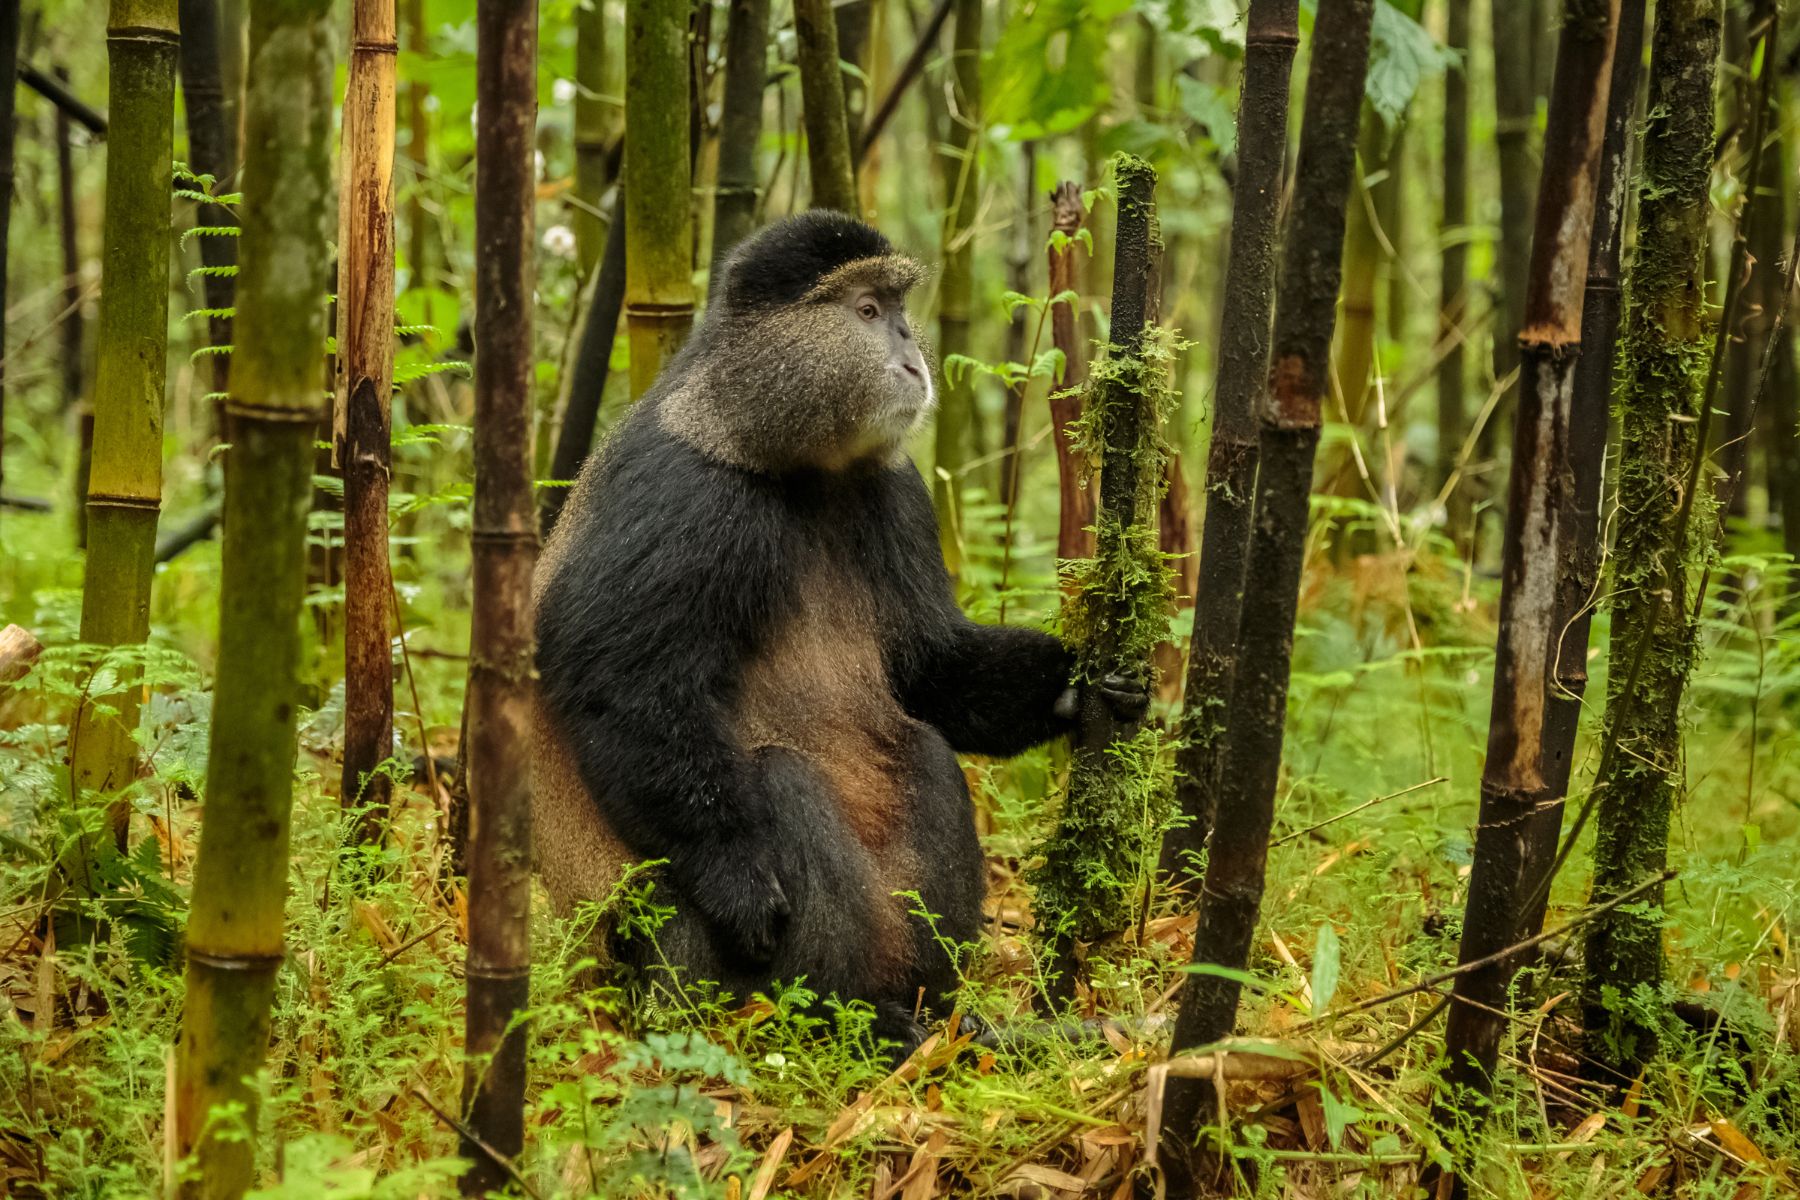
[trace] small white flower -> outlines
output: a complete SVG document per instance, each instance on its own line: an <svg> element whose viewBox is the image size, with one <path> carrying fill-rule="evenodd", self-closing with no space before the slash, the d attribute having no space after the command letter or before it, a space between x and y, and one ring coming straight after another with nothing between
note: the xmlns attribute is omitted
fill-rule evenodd
<svg viewBox="0 0 1800 1200"><path fill-rule="evenodd" d="M576 99L578 89L575 82L565 78L557 78L553 85L553 101L558 105L568 105Z"/></svg>
<svg viewBox="0 0 1800 1200"><path fill-rule="evenodd" d="M562 224L548 226L544 231L541 240L543 248L549 253L563 259L573 258L577 245L575 234L569 226Z"/></svg>
<svg viewBox="0 0 1800 1200"><path fill-rule="evenodd" d="M779 1052L771 1052L764 1057L765 1064L778 1070L785 1067L788 1063L784 1055Z"/></svg>

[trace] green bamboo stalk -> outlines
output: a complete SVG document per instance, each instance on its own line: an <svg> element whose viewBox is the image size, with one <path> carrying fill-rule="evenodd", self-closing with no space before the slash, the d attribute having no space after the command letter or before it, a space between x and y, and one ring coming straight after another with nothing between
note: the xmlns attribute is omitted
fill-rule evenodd
<svg viewBox="0 0 1800 1200"><path fill-rule="evenodd" d="M1463 55L1464 64L1444 71L1442 219L1440 224L1441 254L1439 338L1447 345L1437 372L1437 439L1434 481L1440 488L1454 475L1466 430L1464 347L1458 336L1467 310L1467 276L1468 246L1463 233L1468 221L1468 147L1469 135L1467 54L1470 38L1470 0L1446 0L1446 47ZM1452 537L1461 539L1467 527L1467 490L1458 486L1451 494L1447 520Z"/></svg>
<svg viewBox="0 0 1800 1200"><path fill-rule="evenodd" d="M980 53L983 0L956 0L953 60L954 111L948 115L948 146L939 164L948 199L942 229L942 270L938 292L940 362L968 352L973 298L973 227L978 207L980 185L978 145L981 123ZM953 380L946 375L936 418L934 493L944 557L953 580L960 574L961 556L960 533L962 486L972 450L975 399L973 381L966 371Z"/></svg>
<svg viewBox="0 0 1800 1200"><path fill-rule="evenodd" d="M577 259L582 279L586 279L600 260L606 236L606 223L600 215L601 198L607 186L607 163L611 116L603 98L607 88L607 56L604 0L578 0L575 17L576 28L575 81L577 89L574 105L573 132L575 166L572 192L575 202L572 222L577 244Z"/></svg>
<svg viewBox="0 0 1800 1200"><path fill-rule="evenodd" d="M189 914L187 988L176 1068L175 1121L178 1152L196 1158L180 1189L187 1198L237 1198L254 1182L256 1078L269 1038L269 1010L282 957L308 513L315 437L320 418L320 380L333 206L330 153L333 116L332 0L252 0L237 331L232 398L226 403L225 507L220 592L220 639L204 822Z"/></svg>
<svg viewBox="0 0 1800 1200"><path fill-rule="evenodd" d="M794 0L793 6L808 149L812 207L834 209L856 215L858 207L836 27L830 0Z"/></svg>
<svg viewBox="0 0 1800 1200"><path fill-rule="evenodd" d="M1600 903L1663 871L1666 862L1669 819L1681 771L1681 708L1687 680L1699 653L1697 616L1688 602L1690 565L1711 539L1710 488L1689 494L1702 419L1701 404L1711 334L1704 287L1716 76L1722 25L1721 0L1661 0L1656 6L1637 218L1638 244L1631 271L1618 400L1622 442L1613 572L1612 670L1607 681L1606 737L1618 746L1593 784L1599 795L1592 900ZM1582 995L1591 1055L1629 1074L1657 1048L1663 960L1660 886L1643 903L1612 911L1588 927ZM1642 654L1630 672L1619 667Z"/></svg>
<svg viewBox="0 0 1800 1200"><path fill-rule="evenodd" d="M685 0L626 0L625 94L627 115L624 156L627 257L626 317L630 351L630 393L634 400L646 392L689 333L693 320L694 296L691 273L693 235L690 205L688 6Z"/></svg>
<svg viewBox="0 0 1800 1200"><path fill-rule="evenodd" d="M756 161L762 133L770 0L732 0L727 34L724 87L720 124L718 170L711 252L712 280L719 280L721 266L728 253L751 232L755 221L758 180Z"/></svg>
<svg viewBox="0 0 1800 1200"><path fill-rule="evenodd" d="M20 5L14 1L0 11L0 71L4 76L5 95L0 97L0 429L4 428L5 397L4 386L5 367L4 354L5 312L7 296L7 237L15 179L14 120L20 27ZM4 483L3 439L0 439L0 489ZM66 131L66 122L59 116L59 131Z"/></svg>
<svg viewBox="0 0 1800 1200"><path fill-rule="evenodd" d="M83 642L105 646L140 646L147 637L156 528L160 505L162 436L168 315L168 270L174 85L178 52L176 0L113 0L109 13L110 120L103 230L103 285L99 316L94 435L87 499L88 550L80 630ZM116 791L134 780L139 698L135 672L124 671L117 693L90 698L77 709L71 735L75 792ZM107 816L113 838L122 843L130 809L115 804Z"/></svg>

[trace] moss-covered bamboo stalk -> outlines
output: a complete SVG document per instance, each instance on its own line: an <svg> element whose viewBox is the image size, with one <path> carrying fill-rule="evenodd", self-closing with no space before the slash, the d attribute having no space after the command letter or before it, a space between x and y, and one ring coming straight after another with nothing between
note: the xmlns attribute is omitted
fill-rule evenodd
<svg viewBox="0 0 1800 1200"><path fill-rule="evenodd" d="M1620 0L1573 0L1563 28L1545 139L1547 160L1558 167L1542 173L1523 327L1519 331L1520 382L1506 513L1499 628L1488 740L1459 962L1489 964L1456 977L1446 1039L1448 1091L1439 1114L1466 1127L1481 1118L1505 1027L1507 994L1519 960L1492 957L1530 931L1521 928L1521 916L1556 846L1530 837L1540 819L1562 809L1546 756L1559 644L1567 623L1557 597L1571 511L1565 499L1569 484L1573 385L1580 356L1584 298Z"/></svg>
<svg viewBox="0 0 1800 1200"><path fill-rule="evenodd" d="M1599 793L1592 900L1601 903L1664 871L1669 822L1681 768L1681 703L1698 650L1698 625L1689 601L1689 568L1714 527L1691 483L1705 427L1701 401L1709 341L1704 282L1716 73L1722 20L1720 0L1660 0L1655 13L1637 224L1638 239L1628 296L1620 397L1621 453L1612 592L1615 598L1605 728L1617 748L1593 784ZM1611 911L1588 926L1582 994L1590 1056L1629 1072L1656 1049L1662 1004L1658 992L1663 970L1661 888L1643 903Z"/></svg>
<svg viewBox="0 0 1800 1200"><path fill-rule="evenodd" d="M1295 619L1307 536L1311 477L1320 433L1339 287L1346 209L1354 184L1357 126L1367 68L1374 0L1346 0L1321 7L1314 25L1292 202L1284 235L1268 376L1258 397L1259 469L1240 627L1233 701L1226 713L1227 745L1196 930L1193 962L1242 971L1260 912L1268 842L1281 763ZM1172 1045L1179 1049L1202 1045L1232 1032L1241 988L1231 977L1194 973L1183 984ZM1187 1086L1165 1096L1163 1154L1173 1182L1181 1183L1195 1142L1201 1091Z"/></svg>
<svg viewBox="0 0 1800 1200"><path fill-rule="evenodd" d="M716 282L725 256L753 230L758 191L757 152L761 143L768 44L769 0L732 0L727 32L711 259L712 277Z"/></svg>
<svg viewBox="0 0 1800 1200"><path fill-rule="evenodd" d="M87 500L88 548L80 630L82 641L103 646L138 646L146 640L162 473L162 436L169 295L168 280L173 103L178 45L177 7L174 0L113 0L108 18L109 128L103 228L103 283L99 316L94 435ZM73 777L77 792L118 790L135 778L138 695L134 672L123 671L119 691L79 706L71 733ZM122 842L130 810L115 804L108 819L113 836Z"/></svg>
<svg viewBox="0 0 1800 1200"><path fill-rule="evenodd" d="M179 0L180 44L180 78L188 140L188 166L196 173L215 177L217 191L227 191L236 168L238 152L235 107L226 103L220 64L221 33L218 0ZM214 346L231 345L231 320L218 311L232 307L235 281L229 276L213 273L204 278L205 305L215 312L208 319L209 343ZM198 239L202 262L211 269L236 263L236 237L204 236ZM197 224L208 227L236 225L236 218L223 206L207 204L199 206ZM217 354L210 357L213 392L221 394L227 392L231 355Z"/></svg>
<svg viewBox="0 0 1800 1200"><path fill-rule="evenodd" d="M306 531L320 396L332 206L330 144L333 115L331 3L327 0L252 0L237 331L240 342L226 408L225 507L220 593L220 639L203 825L187 931L187 986L174 1099L177 1151L197 1157L181 1193L192 1198L236 1198L252 1184L256 1152L254 1080L268 1046L270 1005L282 957L300 662ZM214 1113L224 1105L243 1105L237 1117Z"/></svg>
<svg viewBox="0 0 1800 1200"><path fill-rule="evenodd" d="M807 143L812 207L836 209L855 215L858 205L838 46L837 27L830 0L794 0L793 7Z"/></svg>
<svg viewBox="0 0 1800 1200"><path fill-rule="evenodd" d="M381 838L391 789L390 776L378 768L393 755L393 656L390 631L392 580L388 538L388 500L394 335L395 239L394 187L397 30L394 0L355 0L352 11L352 40L344 104L334 447L344 480L345 730L340 799L347 809L359 810L357 840L369 843Z"/></svg>
<svg viewBox="0 0 1800 1200"><path fill-rule="evenodd" d="M600 213L601 200L608 183L608 153L612 121L605 98L607 87L607 54L604 0L579 0L576 6L575 95L573 110L573 142L575 165L572 192L575 202L572 222L577 244L577 260L582 278L587 278L601 259L607 226Z"/></svg>
<svg viewBox="0 0 1800 1200"><path fill-rule="evenodd" d="M1220 347L1194 616L1176 756L1176 810L1187 821L1165 836L1160 870L1190 885L1199 883L1199 854L1211 832L1223 746L1221 736L1235 676L1236 637L1242 605L1258 445L1254 400L1266 380L1274 297L1282 168L1286 153L1290 74L1298 42L1298 0L1254 0L1249 10L1238 124L1238 158L1220 330Z"/></svg>
<svg viewBox="0 0 1800 1200"><path fill-rule="evenodd" d="M1058 466L1059 488L1057 559L1065 562L1090 557L1093 552L1094 503L1090 478L1072 440L1072 427L1082 414L1081 386L1086 377L1085 347L1077 331L1078 300L1065 300L1052 304L1050 318L1053 346L1063 354L1064 374L1059 386L1051 389L1048 401ZM1082 252L1076 236L1082 226L1084 211L1079 184L1064 180L1052 192L1052 238L1047 248L1049 295L1078 294L1083 272L1076 256Z"/></svg>
<svg viewBox="0 0 1800 1200"><path fill-rule="evenodd" d="M693 237L690 204L688 5L682 0L626 0L624 177L631 183L624 196L627 278L625 309L630 346L631 394L634 399L645 392L686 337L694 317L694 293L691 274Z"/></svg>
<svg viewBox="0 0 1800 1200"><path fill-rule="evenodd" d="M1065 624L1077 650L1076 679L1093 686L1110 677L1150 679L1152 650L1166 633L1170 579L1158 552L1155 521L1167 449L1160 430L1169 395L1166 351L1153 344L1162 244L1155 213L1155 171L1141 159L1123 154L1113 161L1119 218L1110 343L1105 361L1095 367L1080 428L1085 450L1101 464L1096 547ZM1136 918L1154 831L1155 734L1140 740L1144 722L1119 718L1096 685L1083 690L1070 777L1057 830L1043 849L1044 863L1036 874L1033 911L1050 953L1046 969L1053 1001L1072 998L1076 977L1075 945L1120 932Z"/></svg>
<svg viewBox="0 0 1800 1200"><path fill-rule="evenodd" d="M980 52L983 0L956 0L952 79L953 110L947 116L947 143L939 165L947 196L941 240L942 266L938 292L939 362L968 353L973 301L973 226L978 207L980 187L978 144L981 122ZM961 573L960 528L962 487L974 440L974 385L969 372L963 370L953 380L946 371L936 419L934 441L934 496L945 560L953 579Z"/></svg>
<svg viewBox="0 0 1800 1200"><path fill-rule="evenodd" d="M1462 326L1467 310L1468 215L1469 69L1466 59L1470 41L1469 0L1446 0L1446 47L1463 55L1464 63L1444 71L1442 187L1439 338L1446 348L1437 370L1437 423L1434 480L1440 489L1454 477L1467 428L1465 392L1466 373ZM1460 539L1465 534L1468 510L1466 489L1459 487L1451 494L1447 518L1452 536Z"/></svg>
<svg viewBox="0 0 1800 1200"><path fill-rule="evenodd" d="M533 133L536 122L537 0L486 0L478 10L477 95L483 118L477 135L475 336L482 352L476 357L473 612L464 758L469 799L469 928L464 1109L472 1134L503 1155L516 1156L522 1148L526 1037L523 1027L509 1027L528 1003L530 961L531 773L520 769L519 747L529 744L533 645L529 588L538 546L531 471L533 353L534 211ZM504 1186L504 1169L468 1138L462 1150L475 1164L460 1182L465 1196ZM676 107L674 150L686 176L686 103L683 95ZM682 229L686 229L686 189L679 195ZM647 176L633 167L634 183Z"/></svg>

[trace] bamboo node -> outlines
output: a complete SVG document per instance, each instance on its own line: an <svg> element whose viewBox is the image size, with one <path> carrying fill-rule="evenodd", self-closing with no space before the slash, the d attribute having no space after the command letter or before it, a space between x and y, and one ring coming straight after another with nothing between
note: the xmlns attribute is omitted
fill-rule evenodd
<svg viewBox="0 0 1800 1200"><path fill-rule="evenodd" d="M179 35L175 29L152 26L121 26L109 28L106 36L109 43L134 41L151 43L175 48L179 48Z"/></svg>
<svg viewBox="0 0 1800 1200"><path fill-rule="evenodd" d="M352 53L370 53L392 55L398 55L397 41L389 40L371 40L357 39L352 46Z"/></svg>
<svg viewBox="0 0 1800 1200"><path fill-rule="evenodd" d="M141 511L160 512L160 496L148 497L109 493L94 493L90 492L86 501L87 507L114 508Z"/></svg>
<svg viewBox="0 0 1800 1200"><path fill-rule="evenodd" d="M296 423L315 425L319 423L322 413L322 408L301 408L251 403L229 399L220 407L224 416L271 423Z"/></svg>
<svg viewBox="0 0 1800 1200"><path fill-rule="evenodd" d="M285 960L285 953L260 955L250 954L215 955L195 949L190 945L187 950L187 958L190 964L198 964L215 970L241 972L267 971L277 969Z"/></svg>

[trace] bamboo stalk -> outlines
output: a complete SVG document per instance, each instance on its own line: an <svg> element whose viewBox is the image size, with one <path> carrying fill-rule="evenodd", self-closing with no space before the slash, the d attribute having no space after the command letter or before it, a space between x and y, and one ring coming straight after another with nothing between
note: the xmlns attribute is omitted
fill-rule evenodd
<svg viewBox="0 0 1800 1200"><path fill-rule="evenodd" d="M397 30L394 0L355 0L352 11L352 38L343 114L343 153L334 448L344 481L345 730L340 799L345 808L358 809L355 839L370 844L382 838L392 781L379 766L393 756L393 663L389 615L392 578L388 538L388 501L394 334L395 240L394 186Z"/></svg>
<svg viewBox="0 0 1800 1200"><path fill-rule="evenodd" d="M1557 588L1565 566L1557 551L1569 544L1575 514L1563 496L1570 471L1573 382L1582 353L1583 312L1621 0L1578 0L1563 24L1545 140L1546 159L1558 168L1542 172L1523 326L1519 333L1520 384L1507 505L1499 630L1486 757L1459 962L1484 961L1525 934L1520 917L1545 865L1543 840L1528 836L1545 813L1561 810L1547 756L1557 657L1566 622ZM1449 1091L1440 1104L1439 1118L1466 1124L1480 1119L1492 1082L1516 960L1503 960L1456 978L1446 1037ZM1457 1190L1465 1191L1466 1158L1457 1163Z"/></svg>
<svg viewBox="0 0 1800 1200"><path fill-rule="evenodd" d="M625 86L627 113L624 154L625 206L627 283L625 306L630 352L632 399L641 396L653 384L664 363L684 341L693 321L694 295L691 276L692 234L690 199L689 109L686 4L683 0L626 0Z"/></svg>
<svg viewBox="0 0 1800 1200"><path fill-rule="evenodd" d="M576 34L575 69L576 94L573 107L573 138L575 165L572 193L576 201L572 220L577 246L577 259L582 279L586 279L599 262L605 237L605 224L598 211L607 183L611 117L604 99L607 86L607 56L604 0L578 0L575 13Z"/></svg>
<svg viewBox="0 0 1800 1200"><path fill-rule="evenodd" d="M732 0L727 36L719 137L718 168L711 256L711 279L716 287L726 257L754 228L758 186L757 155L762 133L770 0Z"/></svg>
<svg viewBox="0 0 1800 1200"><path fill-rule="evenodd" d="M85 320L82 310L83 296L79 239L79 220L76 199L76 173L73 158L72 121L66 112L58 108L56 116L56 141L59 237L63 275L62 303L64 311L61 335L63 401L65 410L72 410L84 402L85 371L84 366ZM59 76L66 79L66 69L58 68ZM85 488L78 495L85 498ZM78 502L77 513L83 510Z"/></svg>
<svg viewBox="0 0 1800 1200"><path fill-rule="evenodd" d="M536 121L537 0L493 0L478 9L477 92L483 119L477 135L476 218L476 374L473 608L465 761L469 804L469 926L464 1113L482 1144L515 1158L524 1144L525 1029L513 1021L529 1002L529 925L532 852L530 772L519 769L518 748L530 741L533 644L529 588L538 548L531 473L533 243L533 133ZM475 1163L460 1181L465 1196L504 1186L505 1174L466 1139L463 1151ZM679 90L670 141L685 182L686 103ZM687 230L685 186L678 195L678 233ZM640 157L628 171L634 183L651 178Z"/></svg>
<svg viewBox="0 0 1800 1200"><path fill-rule="evenodd" d="M59 112L85 128L96 138L105 138L109 125L104 114L83 101L70 90L65 72L46 74L28 62L17 61L18 82L25 84L57 108Z"/></svg>
<svg viewBox="0 0 1800 1200"><path fill-rule="evenodd" d="M177 1153L196 1156L196 1170L179 1188L187 1198L236 1198L254 1182L257 1073L269 1041L270 1007L282 954L299 680L306 537L327 291L333 105L330 0L253 0L246 109L238 351L227 405L219 650L203 824L188 925L187 987L176 1066L175 1115ZM239 1105L235 1118L216 1110Z"/></svg>
<svg viewBox="0 0 1800 1200"><path fill-rule="evenodd" d="M1067 621L1077 641L1076 678L1093 685L1112 676L1150 680L1152 651L1165 632L1169 579L1156 552L1155 521L1166 449L1161 435L1162 405L1168 394L1166 367L1149 342L1157 316L1161 238L1155 217L1155 170L1136 156L1119 155L1114 166L1118 206L1116 272L1113 285L1111 334L1104 368L1097 368L1085 404L1084 431L1102 459L1095 559ZM1136 740L1144 720L1124 720L1112 709L1099 686L1083 689L1069 781L1057 830L1043 849L1044 863L1035 876L1034 913L1049 947L1050 1000L1070 1000L1076 983L1075 945L1120 932L1136 917L1149 831L1142 802L1146 768L1118 751Z"/></svg>
<svg viewBox="0 0 1800 1200"><path fill-rule="evenodd" d="M1522 327L1532 236L1532 207L1537 185L1532 142L1536 116L1537 87L1533 72L1535 26L1530 2L1491 4L1495 102L1495 142L1498 154L1501 212L1499 243L1495 248L1500 318L1493 344L1493 378L1505 381L1518 365L1518 348L1510 333ZM1510 387L1479 435L1479 455L1491 458L1507 425L1514 394Z"/></svg>
<svg viewBox="0 0 1800 1200"><path fill-rule="evenodd" d="M1199 884L1199 855L1212 831L1224 747L1221 738L1236 671L1236 635L1242 606L1258 452L1255 400L1266 379L1275 284L1282 167L1286 156L1290 73L1298 42L1297 0L1255 0L1249 11L1240 109L1237 170L1220 331L1220 351L1193 622L1176 759L1175 806L1187 823L1166 834L1159 870L1191 886Z"/></svg>
<svg viewBox="0 0 1800 1200"><path fill-rule="evenodd" d="M948 114L947 146L939 161L947 198L941 237L942 268L938 289L940 362L968 352L973 298L973 226L978 207L980 184L977 141L982 118L979 61L983 8L981 0L956 0L952 87L954 110ZM953 581L961 572L960 524L963 478L975 441L974 386L968 371L951 380L947 371L936 417L934 441L934 499L945 561Z"/></svg>
<svg viewBox="0 0 1800 1200"><path fill-rule="evenodd" d="M5 95L0 98L0 429L4 428L6 355L4 347L8 255L6 235L9 228L15 180L14 118L20 30L20 5L15 1L0 11L0 72L4 73ZM3 439L0 439L0 491L5 486Z"/></svg>
<svg viewBox="0 0 1800 1200"><path fill-rule="evenodd" d="M407 132L406 158L412 169L412 178L407 191L407 218L409 283L413 286L435 284L438 273L438 256L435 220L426 203L428 174L430 166L431 109L429 105L430 85L422 79L409 78L406 84L407 106ZM424 14L424 0L400 0L405 45L412 54L426 54L430 49ZM431 320L432 304L427 296L425 312L427 322Z"/></svg>
<svg viewBox="0 0 1800 1200"><path fill-rule="evenodd" d="M218 0L179 0L179 17L181 29L180 74L188 141L188 167L197 174L212 175L218 182L217 191L224 191L237 165L237 127L229 119L220 69L220 24ZM225 236L203 236L198 239L202 262L209 268L227 267L236 261L237 239ZM225 310L233 305L234 279L220 274L208 274L202 283L207 308ZM232 226L237 220L223 205L203 204L198 207L197 224L208 227ZM210 357L213 392L223 394L228 390L230 355L216 354ZM216 314L208 318L210 346L231 345L231 318Z"/></svg>
<svg viewBox="0 0 1800 1200"><path fill-rule="evenodd" d="M1681 699L1698 650L1698 621L1687 603L1691 530L1686 517L1698 500L1688 489L1703 435L1701 403L1708 342L1704 278L1716 74L1722 9L1719 0L1661 0L1656 9L1634 259L1623 346L1619 512L1614 557L1613 671L1609 673L1606 726L1618 749L1593 784L1599 795L1591 900L1600 902L1661 871L1666 863L1668 827L1681 765ZM1605 1002L1609 991L1629 998L1660 983L1663 966L1660 889L1652 889L1646 908L1615 911L1588 928L1582 995L1591 1055L1610 1066L1630 1070L1654 1052L1658 1038L1654 1020L1640 1008ZM1641 642L1647 650L1631 673L1616 669ZM1709 537L1714 523L1704 517L1691 527Z"/></svg>
<svg viewBox="0 0 1800 1200"><path fill-rule="evenodd" d="M111 113L103 229L103 285L99 315L94 434L87 502L89 540L80 631L83 642L105 646L138 646L146 639L162 472L161 452L168 314L169 230L174 88L178 44L175 0L112 0L108 26ZM75 793L116 791L132 782L136 775L137 671L124 670L118 692L100 699L117 713L105 716L92 701L78 706L71 734ZM122 845L130 810L116 803L107 815L111 836Z"/></svg>
<svg viewBox="0 0 1800 1200"><path fill-rule="evenodd" d="M807 144L812 207L834 209L856 215L858 207L836 27L830 0L794 0L793 8Z"/></svg>
<svg viewBox="0 0 1800 1200"><path fill-rule="evenodd" d="M1314 27L1291 209L1285 231L1266 386L1259 400L1259 470L1240 627L1233 698L1227 713L1227 748L1196 929L1193 962L1243 970L1257 923L1283 745L1293 635L1307 534L1311 475L1320 434L1338 292L1347 204L1354 182L1357 124L1367 67L1374 0L1348 0L1320 8ZM1241 984L1224 976L1190 973L1182 988L1173 1045L1184 1049L1216 1041L1232 1032ZM1198 1103L1169 1122L1164 1147L1174 1196L1191 1193Z"/></svg>
<svg viewBox="0 0 1800 1200"><path fill-rule="evenodd" d="M1455 476L1467 425L1465 392L1466 370L1461 328L1468 309L1467 278L1468 173L1469 99L1467 55L1470 39L1469 0L1446 0L1446 47L1463 55L1464 65L1446 69L1444 76L1442 191L1439 338L1445 349L1437 370L1437 437L1434 479L1439 490ZM1446 520L1453 537L1460 539L1466 531L1469 507L1465 490L1459 487L1452 491Z"/></svg>
<svg viewBox="0 0 1800 1200"><path fill-rule="evenodd" d="M1077 331L1081 266L1077 259L1081 247L1075 239L1084 218L1079 184L1065 180L1051 192L1053 232L1063 235L1047 247L1049 292L1052 297L1074 292L1078 299L1053 303L1050 315L1053 345L1063 353L1064 375L1052 388L1048 400L1059 475L1059 514L1057 557L1063 563L1092 556L1093 497L1087 470L1072 444L1071 426L1082 414L1082 384L1086 377L1084 345Z"/></svg>
<svg viewBox="0 0 1800 1200"><path fill-rule="evenodd" d="M626 266L625 233L621 213L623 186L621 182L615 200L604 253L589 294L582 329L571 366L567 400L552 455L550 479L572 483L577 478L594 444L595 430L606 390L612 348L624 299ZM548 539L569 496L570 486L545 487L540 500L541 537Z"/></svg>

